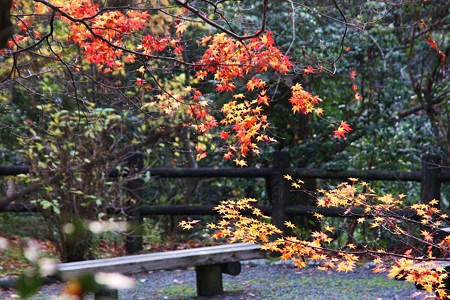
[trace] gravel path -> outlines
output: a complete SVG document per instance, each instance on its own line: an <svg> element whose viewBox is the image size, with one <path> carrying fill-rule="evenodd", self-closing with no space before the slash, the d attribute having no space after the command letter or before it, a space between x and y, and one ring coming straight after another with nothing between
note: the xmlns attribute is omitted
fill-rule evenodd
<svg viewBox="0 0 450 300"><path fill-rule="evenodd" d="M416 290L413 284L392 280L381 274L373 274L369 268L361 267L353 272L345 273L319 271L312 267L299 270L288 263L270 263L264 260L245 262L242 273L236 277L224 274L224 295L208 298L202 298L196 297L195 271L193 269L151 272L147 274L140 274L132 277L136 280L136 288L129 290L120 291L119 298L126 300L142 300L157 299L180 300L194 299L201 300L268 299L311 299L336 300L355 299L394 300L412 299L416 300L423 299L429 294ZM55 284L44 288L31 299L50 299L59 294L62 286ZM11 290L0 290L0 299L17 299ZM92 295L85 298L93 299Z"/></svg>

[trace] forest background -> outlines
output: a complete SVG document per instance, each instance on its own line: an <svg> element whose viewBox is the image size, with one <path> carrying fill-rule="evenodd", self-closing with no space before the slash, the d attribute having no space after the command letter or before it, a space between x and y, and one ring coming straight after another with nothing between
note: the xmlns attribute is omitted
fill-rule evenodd
<svg viewBox="0 0 450 300"><path fill-rule="evenodd" d="M131 151L142 151L145 167L158 167L249 166L266 167L272 165L270 152L289 151L292 166L336 170L384 170L407 171L420 169L423 154L440 156L440 165L448 167L450 154L450 115L448 79L449 18L447 1L361 1L345 3L334 1L147 1L14 1L2 0L0 14L1 75L0 106L1 164L30 165L30 175L3 178L1 207L20 202L33 203L39 206L50 236L63 260L75 260L67 250L74 247L63 226L79 218L108 220L107 209L120 209L132 202L122 186L134 178L143 178L146 187L142 201L147 204L218 204L222 199L251 197L267 204L270 200L264 181L193 179L166 180L132 170L122 162ZM402 194L403 206L419 203L420 187L414 183L377 183L370 186L378 194ZM178 219L148 220L147 237L154 241L177 229ZM335 189L337 182L307 183L301 204L314 204L315 187ZM355 234L365 242L385 238L382 234L368 235L364 224L357 224ZM349 221L326 219L321 226L339 227L348 232ZM118 165L125 176L113 181L108 176L110 170ZM99 253L89 244L79 245L88 259ZM448 210L448 186L443 186L440 208ZM20 222L15 216L1 214L2 224ZM345 246L345 238L336 240ZM17 238L14 232L6 238Z"/></svg>

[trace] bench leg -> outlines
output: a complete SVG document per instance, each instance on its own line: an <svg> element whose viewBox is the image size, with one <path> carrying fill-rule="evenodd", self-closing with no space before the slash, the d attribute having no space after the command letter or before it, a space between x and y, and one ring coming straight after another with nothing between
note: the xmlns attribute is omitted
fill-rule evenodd
<svg viewBox="0 0 450 300"><path fill-rule="evenodd" d="M94 299L97 300L117 300L118 298L118 290L111 290L103 289L96 292L95 291Z"/></svg>
<svg viewBox="0 0 450 300"><path fill-rule="evenodd" d="M237 276L241 272L242 268L241 264L238 260L237 262L233 262L225 263L221 265L222 269L222 273L228 274L233 276Z"/></svg>
<svg viewBox="0 0 450 300"><path fill-rule="evenodd" d="M197 291L197 295L200 297L209 297L221 294L223 294L222 272L222 268L221 264L213 264L215 265L197 266L196 269Z"/></svg>

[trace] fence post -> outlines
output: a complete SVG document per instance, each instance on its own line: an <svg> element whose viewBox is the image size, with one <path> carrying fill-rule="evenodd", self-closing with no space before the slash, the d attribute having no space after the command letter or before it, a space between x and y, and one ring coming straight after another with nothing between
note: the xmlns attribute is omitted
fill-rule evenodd
<svg viewBox="0 0 450 300"><path fill-rule="evenodd" d="M440 165L440 157L435 155L426 155L422 157L421 183L421 199L422 203L428 203L434 199L440 200L440 181L438 177L441 168Z"/></svg>
<svg viewBox="0 0 450 300"><path fill-rule="evenodd" d="M128 195L130 199L127 205L129 208L127 212L127 220L131 227L125 238L125 248L127 254L133 254L143 250L143 239L142 232L143 218L139 209L142 204L143 196L143 179L139 177L129 181L126 186ZM132 176L143 169L143 163L144 155L139 152L133 152L127 158L127 165L130 170L128 171Z"/></svg>
<svg viewBox="0 0 450 300"><path fill-rule="evenodd" d="M273 169L274 173L271 178L272 190L272 198L271 196L272 204L272 218L273 224L284 231L285 227L284 225L284 221L287 220L286 210L289 187L289 182L282 177L287 173L287 169L289 166L290 160L290 156L288 152L277 151L273 153Z"/></svg>

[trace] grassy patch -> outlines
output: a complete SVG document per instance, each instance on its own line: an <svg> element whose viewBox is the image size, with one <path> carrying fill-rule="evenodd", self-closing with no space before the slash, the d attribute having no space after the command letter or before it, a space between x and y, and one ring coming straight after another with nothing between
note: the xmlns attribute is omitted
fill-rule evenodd
<svg viewBox="0 0 450 300"><path fill-rule="evenodd" d="M159 289L153 294L155 295L168 296L166 297L180 296L182 295L188 297L195 297L196 295L196 289L193 287L188 286L184 284L176 284L163 288ZM180 299L182 298L178 298L176 299Z"/></svg>

